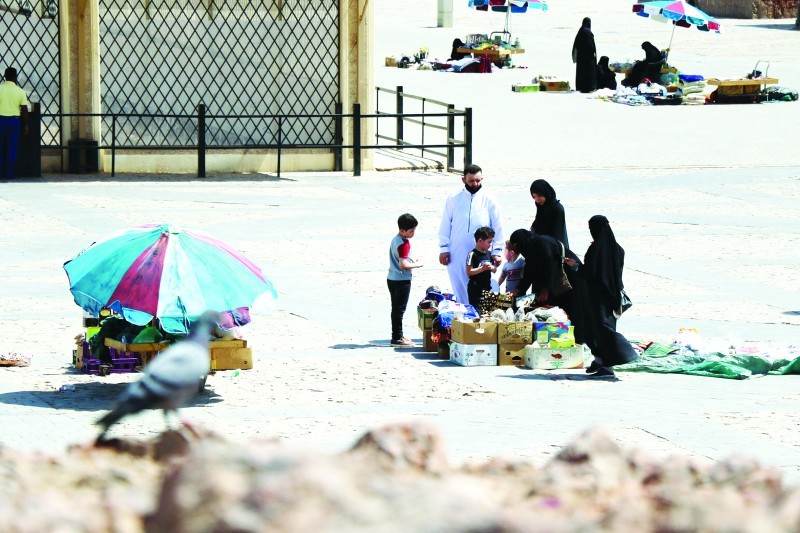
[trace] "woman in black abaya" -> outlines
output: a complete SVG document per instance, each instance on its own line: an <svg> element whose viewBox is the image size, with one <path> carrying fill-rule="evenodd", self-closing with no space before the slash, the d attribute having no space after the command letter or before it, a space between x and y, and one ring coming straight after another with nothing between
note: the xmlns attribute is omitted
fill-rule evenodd
<svg viewBox="0 0 800 533"><path fill-rule="evenodd" d="M536 205L536 215L530 230L539 235L543 235L552 237L564 244L565 248L569 248L569 244L565 220L565 213L562 205L556 196L556 192L548 182L539 178L531 183L530 190L531 195Z"/></svg>
<svg viewBox="0 0 800 533"><path fill-rule="evenodd" d="M582 265L569 258L565 262L572 267L577 267L577 274L586 281L588 296L588 313L585 317L586 331L586 341L595 357L594 361L587 371L598 376L614 376L612 366L627 363L638 357L626 338L616 331L616 318L613 311L620 306L622 288L622 272L624 264L624 251L618 243L606 217L597 214L588 221L593 242L588 248Z"/></svg>
<svg viewBox="0 0 800 533"><path fill-rule="evenodd" d="M562 243L550 236L539 235L524 229L520 229L513 232L508 242L508 248L525 257L525 264L522 277L517 286L515 295L524 295L530 287L537 296L536 300L538 304L556 306L562 308L570 318L571 323L575 328L575 338L578 343L586 342L586 330L584 316L586 311L585 304L587 300L585 281L578 276L575 270L569 268L565 270L573 289L556 297L551 293L562 270L562 248L565 257L570 258L573 265L580 265L578 258L571 250L562 247Z"/></svg>
<svg viewBox="0 0 800 533"><path fill-rule="evenodd" d="M615 90L617 87L616 77L614 72L609 69L609 58L606 56L602 56L598 62L597 69L597 88L601 89L605 88Z"/></svg>
<svg viewBox="0 0 800 533"><path fill-rule="evenodd" d="M641 46L645 53L645 59L640 61L636 61L627 77L622 81L622 85L629 87L637 87L646 77L652 82L658 83L660 78L661 67L664 61L661 51L648 41L644 41Z"/></svg>
<svg viewBox="0 0 800 533"><path fill-rule="evenodd" d="M576 90L585 93L596 91L596 50L594 38L591 28L591 19L587 16L583 21L582 25L576 35L572 51L573 62L576 63Z"/></svg>

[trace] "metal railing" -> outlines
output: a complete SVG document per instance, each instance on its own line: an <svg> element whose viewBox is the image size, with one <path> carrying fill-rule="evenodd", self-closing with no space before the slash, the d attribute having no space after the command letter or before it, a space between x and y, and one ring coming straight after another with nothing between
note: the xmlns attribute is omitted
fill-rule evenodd
<svg viewBox="0 0 800 533"><path fill-rule="evenodd" d="M421 157L426 157L426 153L445 158L447 171L464 169L455 169L455 148L463 148L463 166L465 167L472 162L472 109L456 110L453 104L406 93L401 85L393 90L376 86L376 114L381 117L394 119L394 136L382 135L376 120L376 144L381 139L393 141L397 145L395 148L402 151L407 148L419 149ZM381 93L394 95L394 113L381 111ZM455 139L456 117L464 117L463 140ZM405 127L406 122L420 127L412 134L419 140L417 143L407 141L408 133ZM444 132L444 144L426 144L426 135L440 135ZM406 100L419 103L420 113L405 113ZM426 113L426 106L438 106L444 112L436 113ZM429 119L446 116L443 125ZM447 152L435 151L435 148L447 147ZM418 115L421 120L415 120Z"/></svg>
<svg viewBox="0 0 800 533"><path fill-rule="evenodd" d="M199 104L196 115L131 113L71 113L41 114L42 118L60 119L67 118L90 118L111 119L111 143L99 143L90 147L94 150L109 150L111 154L111 177L116 175L116 155L121 151L161 150L178 151L197 151L197 177L206 177L206 157L208 151L263 150L277 150L277 174L280 178L282 153L287 150L331 149L334 155L334 170L339 171L343 170L343 150L348 149L353 150L353 175L361 176L363 150L386 149L418 149L447 157L449 170L453 167L455 149L464 149L464 165L470 164L472 150L472 116L470 107L461 112L450 108L444 113L386 113L362 114L360 104L353 104L352 113L343 113L341 104L336 104L334 113L326 114L219 115L207 114L206 105ZM392 118L400 125L403 121L410 121L432 127L430 120L436 118L446 118L448 135L445 142L425 143L423 138L420 143L408 142L401 137L393 144L379 144L377 138L375 144L362 144L361 139L362 124L364 120L376 119L376 123L383 118ZM149 119L157 122L179 119L195 120L197 127L195 144L171 144L162 142L118 143L118 123L120 119ZM254 143L234 143L226 145L208 144L207 137L209 120L252 119L274 121L277 126L276 142ZM333 123L333 143L284 143L284 128L292 126L292 121L305 120L311 118L331 119ZM465 141L454 140L455 120L463 116ZM352 119L352 140L345 145L343 131L344 119ZM40 149L71 150L77 147L68 145L43 144ZM442 148L446 149L445 153L434 151Z"/></svg>

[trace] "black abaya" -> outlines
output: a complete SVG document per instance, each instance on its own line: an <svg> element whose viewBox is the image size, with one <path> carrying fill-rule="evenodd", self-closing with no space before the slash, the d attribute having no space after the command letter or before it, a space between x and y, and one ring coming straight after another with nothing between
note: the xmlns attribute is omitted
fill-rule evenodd
<svg viewBox="0 0 800 533"><path fill-rule="evenodd" d="M602 56L598 62L597 69L597 88L601 89L605 88L613 90L617 88L616 76L614 72L609 69L609 58L606 56Z"/></svg>
<svg viewBox="0 0 800 533"><path fill-rule="evenodd" d="M545 198L545 203L542 205L536 205L536 215L530 230L539 235L543 235L552 237L564 244L565 248L569 248L569 244L565 220L565 214L563 206L557 198L555 190L550 185L547 181L539 179L534 181L530 187L531 194L537 194Z"/></svg>
<svg viewBox="0 0 800 533"><path fill-rule="evenodd" d="M587 17L583 19L582 26L577 33L574 42L572 54L573 54L573 60L576 64L576 90L585 93L596 90L596 50L594 38L591 28L591 20Z"/></svg>
<svg viewBox="0 0 800 533"><path fill-rule="evenodd" d="M599 214L589 220L590 231L594 240L587 250L584 260L584 264L578 267L578 272L581 278L585 279L587 286L588 302L585 323L587 327L586 340L594 356L602 361L602 366L609 367L630 362L638 357L626 338L616 331L616 319L612 311L620 306L620 293L623 288L622 279L622 272L624 264L624 250L617 243L607 219Z"/></svg>
<svg viewBox="0 0 800 533"><path fill-rule="evenodd" d="M543 304L560 307L566 312L575 328L575 338L578 343L586 342L585 314L587 298L585 281L572 269L564 268L573 289L556 297L552 293L557 277L560 276L562 265L562 244L552 237L535 234L527 230L521 229L513 232L509 240L509 246L526 259L522 277L517 286L517 295L525 294L529 288L539 295L543 289L548 291L549 297ZM565 256L573 259L580 264L576 255L568 249L564 249Z"/></svg>

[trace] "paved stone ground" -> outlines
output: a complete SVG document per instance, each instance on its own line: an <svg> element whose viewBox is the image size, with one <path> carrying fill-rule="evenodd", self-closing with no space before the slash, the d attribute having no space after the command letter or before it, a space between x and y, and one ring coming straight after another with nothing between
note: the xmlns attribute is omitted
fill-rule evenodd
<svg viewBox="0 0 800 533"><path fill-rule="evenodd" d="M542 461L591 423L609 426L620 442L664 456L678 452L716 460L732 453L751 453L768 464L782 467L791 482L800 480L798 376L768 377L739 381L672 375L630 374L615 382L593 382L577 371L544 372L512 367L461 368L414 349L396 350L388 347L388 295L385 287L386 251L398 214L409 210L421 221L412 249L427 265L414 274L412 305L430 284L448 286L445 270L436 263L436 234L444 197L461 184L457 176L431 171L368 172L358 179L346 174L216 176L203 180L173 176L63 177L0 184L0 350L32 354L31 367L0 369L0 445L56 452L96 435L91 424L135 375L96 378L69 370L73 336L80 332L80 312L72 302L62 264L88 244L119 228L155 221L202 229L228 242L262 265L280 292L273 310L242 330L255 351L255 368L236 377L220 371L184 415L238 440L272 436L315 451L337 451L349 445L367 428L394 420L423 419L442 427L454 462L504 455ZM441 76L424 85L433 95L459 94L457 104L474 105L483 136L474 154L503 207L508 231L530 225L534 210L527 189L533 177L547 177L565 203L572 247L581 254L589 244L588 217L606 213L627 252L625 282L636 305L620 320L620 330L631 339L670 339L680 327L697 327L704 339L725 344L749 342L797 343L800 329L798 219L800 169L784 128L796 123L798 104L645 109L585 100L579 95L511 95L507 73L475 78L481 91L461 94L457 75L380 69L375 75L379 85L393 85L395 76ZM800 38L800 34L760 23L733 23L715 57L734 57L779 32L781 39ZM539 25L533 38L567 58L572 35L584 13L596 14L595 33L604 17L582 0L553 29ZM436 13L409 15L415 4L428 9L436 2L413 2L393 16L408 26L408 37L453 34L425 27ZM152 412L122 422L114 435L147 436L164 428L160 414ZM376 48L390 48L388 28L397 22L382 3L378 5ZM618 43L641 42L637 20L616 29ZM419 340L412 311L406 313L406 331ZM592 143L571 135L579 120ZM531 97L516 114L510 97ZM540 119L540 112L559 118L557 126ZM66 382L77 385L75 392L57 392ZM715 59L696 51L696 61ZM692 39L723 37L692 34ZM735 142L717 142L717 134ZM472 32L464 23L457 33Z"/></svg>

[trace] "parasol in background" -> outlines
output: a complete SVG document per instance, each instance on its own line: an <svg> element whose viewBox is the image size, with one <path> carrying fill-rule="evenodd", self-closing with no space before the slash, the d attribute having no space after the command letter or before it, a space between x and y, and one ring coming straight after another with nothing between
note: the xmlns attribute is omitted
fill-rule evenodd
<svg viewBox="0 0 800 533"><path fill-rule="evenodd" d="M220 327L227 329L250 322L250 309L257 298L266 293L276 297L276 291L261 269L237 251L213 237L192 230L178 229L166 224L151 224L131 228L100 242L94 243L64 264L75 303L96 317L103 308L111 309L133 324L145 325L156 317L165 332L183 334L188 332L189 325L207 309L220 312Z"/></svg>
<svg viewBox="0 0 800 533"><path fill-rule="evenodd" d="M720 33L720 25L715 19L699 9L682 0L655 0L634 4L632 9L634 13L640 16L661 22L672 22L673 28L667 51L668 55L674 35L675 26L688 27L694 26L701 31Z"/></svg>
<svg viewBox="0 0 800 533"><path fill-rule="evenodd" d="M479 11L487 11L502 12L506 13L503 33L510 35L510 15L513 13L524 13L530 10L548 11L548 6L545 0L469 0L469 7L472 7Z"/></svg>

